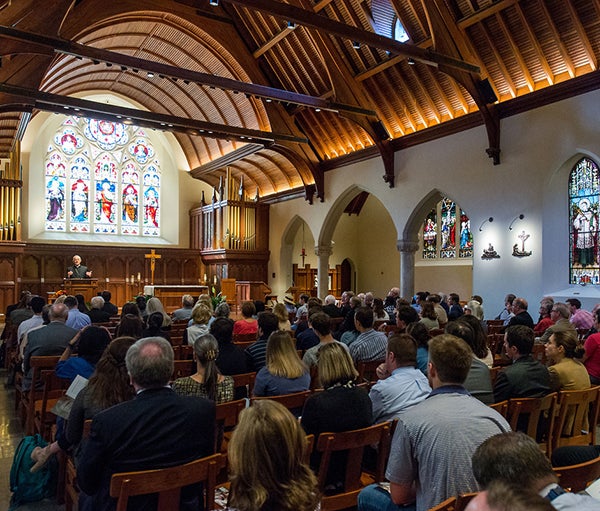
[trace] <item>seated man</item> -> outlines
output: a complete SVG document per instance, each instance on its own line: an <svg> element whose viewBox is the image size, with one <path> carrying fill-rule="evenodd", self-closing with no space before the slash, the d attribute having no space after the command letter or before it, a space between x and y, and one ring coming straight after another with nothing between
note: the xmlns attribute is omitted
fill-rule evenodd
<svg viewBox="0 0 600 511"><path fill-rule="evenodd" d="M570 308L566 303L557 302L559 303L554 303L550 312L550 317L554 323L545 330L540 339L543 344L547 343L553 333L562 330L571 330L576 332L576 328L570 321L571 311L570 313Z"/></svg>
<svg viewBox="0 0 600 511"><path fill-rule="evenodd" d="M373 423L381 423L398 417L400 412L424 400L432 391L425 375L416 368L417 348L414 338L407 334L394 334L388 338L385 362L377 368L377 374L379 381L370 389L369 396L372 402L373 418Z"/></svg>
<svg viewBox="0 0 600 511"><path fill-rule="evenodd" d="M594 318L592 313L586 310L581 308L581 301L576 298L570 298L566 300L566 302L570 308L571 316L570 321L576 329L588 330L593 327L594 323Z"/></svg>
<svg viewBox="0 0 600 511"><path fill-rule="evenodd" d="M600 509L600 503L591 496L565 492L558 483L558 479L547 457L541 451L536 441L521 432L508 432L490 437L484 441L475 451L472 458L473 475L484 490L493 482L501 481L517 488L532 490L548 500L555 509L563 511L591 511Z"/></svg>
<svg viewBox="0 0 600 511"><path fill-rule="evenodd" d="M92 323L103 323L110 322L111 315L107 312L103 310L105 303L104 299L100 296L93 296L90 302L91 309L87 313Z"/></svg>
<svg viewBox="0 0 600 511"><path fill-rule="evenodd" d="M335 342L337 342L346 349L348 349L346 345L335 340L331 333L331 329L330 316L323 312L316 312L310 316L309 325L318 338L319 342L318 344L306 350L303 357L303 361L307 367L316 366L318 361L318 351L323 345Z"/></svg>
<svg viewBox="0 0 600 511"><path fill-rule="evenodd" d="M77 471L77 483L83 491L92 496L94 511L108 511L115 509L115 500L109 497L110 480L114 473L155 469L179 465L210 455L214 452L215 403L203 398L178 396L168 385L173 373L173 351L169 341L159 337L142 338L129 348L126 357L126 365L137 396L132 400L116 405L97 414L93 420L89 439L83 451ZM140 496L130 500L130 509L155 509L155 496ZM184 489L181 501L199 503L201 492L198 487Z"/></svg>
<svg viewBox="0 0 600 511"><path fill-rule="evenodd" d="M409 510L426 511L450 497L479 490L470 465L471 456L483 441L493 435L511 430L508 424L500 414L468 394L462 385L466 378L471 366L472 351L463 340L448 334L435 336L429 343L428 377L433 391L428 398L401 412L394 436L386 476L391 483L390 494L373 484L360 492L358 499L358 511L376 511Z"/></svg>
<svg viewBox="0 0 600 511"><path fill-rule="evenodd" d="M518 488L507 484L501 481L493 481L486 489L473 497L465 509L465 511L555 511L550 502L531 490L526 488Z"/></svg>
<svg viewBox="0 0 600 511"><path fill-rule="evenodd" d="M521 325L507 327L504 338L504 350L513 363L498 373L494 386L494 401L498 402L515 397L542 397L550 392L550 375L546 367L532 357L531 353L534 342L534 334L531 328Z"/></svg>
<svg viewBox="0 0 600 511"><path fill-rule="evenodd" d="M186 294L182 296L182 307L175 310L172 314L172 320L188 320L191 318L194 305L194 299L190 294Z"/></svg>
<svg viewBox="0 0 600 511"><path fill-rule="evenodd" d="M386 353L387 339L386 335L373 329L374 319L374 314L372 308L365 306L357 307L354 317L355 327L359 334L350 346L350 354L355 363L360 362L367 362L371 361L384 360Z"/></svg>
<svg viewBox="0 0 600 511"><path fill-rule="evenodd" d="M257 319L259 339L245 350L247 361L247 367L250 372L258 372L266 363L266 349L267 341L272 332L277 331L279 326L279 321L277 317L273 312L264 311L259 314Z"/></svg>
<svg viewBox="0 0 600 511"><path fill-rule="evenodd" d="M533 329L534 325L533 319L528 312L528 302L524 298L518 297L514 299L512 306L512 311L514 315L508 322L508 326L523 325Z"/></svg>

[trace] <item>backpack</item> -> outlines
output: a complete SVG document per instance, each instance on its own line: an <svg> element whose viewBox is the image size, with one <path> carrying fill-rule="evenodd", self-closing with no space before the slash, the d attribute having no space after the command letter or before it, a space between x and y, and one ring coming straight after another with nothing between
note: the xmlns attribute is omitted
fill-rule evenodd
<svg viewBox="0 0 600 511"><path fill-rule="evenodd" d="M36 473L31 473L30 470L34 463L31 458L31 454L35 447L44 447L48 444L38 433L37 435L24 437L20 442L16 450L10 472L10 489L13 493L10 504L9 511L13 510L24 503L37 501L54 496L56 488L56 460L52 458L48 462L41 470Z"/></svg>

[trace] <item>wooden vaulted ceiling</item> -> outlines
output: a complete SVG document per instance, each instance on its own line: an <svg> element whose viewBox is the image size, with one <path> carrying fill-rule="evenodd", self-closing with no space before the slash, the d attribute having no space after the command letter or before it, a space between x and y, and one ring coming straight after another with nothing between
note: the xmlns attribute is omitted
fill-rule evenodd
<svg viewBox="0 0 600 511"><path fill-rule="evenodd" d="M270 201L303 194L308 200L325 197L323 172L361 158L381 156L385 169L384 181L394 186L394 161L405 147L477 125L486 126L490 164L501 162L500 118L600 86L598 59L600 55L600 0L255 0L220 0L215 7L206 0L124 0L117 2L102 0L0 0L0 157L8 157L29 116L43 110L119 119L131 117L135 124L171 130L184 151L193 176L215 187L228 168L235 177L242 178L246 194ZM126 109L77 99L99 91L112 92L140 105L140 109ZM398 20L410 38L405 45L391 38Z"/></svg>

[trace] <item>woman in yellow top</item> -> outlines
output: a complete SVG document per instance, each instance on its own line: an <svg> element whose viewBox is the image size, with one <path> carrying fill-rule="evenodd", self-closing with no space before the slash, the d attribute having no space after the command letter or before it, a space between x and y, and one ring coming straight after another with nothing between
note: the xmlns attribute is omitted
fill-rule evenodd
<svg viewBox="0 0 600 511"><path fill-rule="evenodd" d="M568 331L558 331L552 334L546 344L545 352L549 362L549 370L551 377L551 385L554 390L583 390L591 387L589 376L585 367L581 361L585 353L584 348L579 344L576 332L567 330Z"/></svg>
<svg viewBox="0 0 600 511"><path fill-rule="evenodd" d="M558 331L553 333L546 344L545 352L549 362L549 370L551 382L551 388L558 391L565 390L584 390L590 388L590 379L586 369L581 360L586 352L579 343L576 331ZM575 409L569 411L562 432L562 436L571 436L575 417Z"/></svg>

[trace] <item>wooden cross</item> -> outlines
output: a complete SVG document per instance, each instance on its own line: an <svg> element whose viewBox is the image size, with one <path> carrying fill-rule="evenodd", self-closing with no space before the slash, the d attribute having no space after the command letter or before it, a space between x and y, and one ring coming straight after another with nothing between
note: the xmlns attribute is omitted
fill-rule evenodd
<svg viewBox="0 0 600 511"><path fill-rule="evenodd" d="M151 249L151 250L150 254L145 254L145 259L150 259L151 279L151 285L154 285L154 276L156 260L161 258L161 255L159 255L155 253L155 249Z"/></svg>

